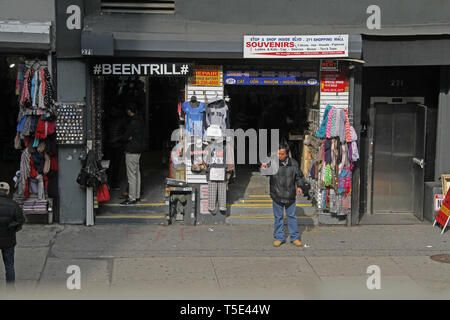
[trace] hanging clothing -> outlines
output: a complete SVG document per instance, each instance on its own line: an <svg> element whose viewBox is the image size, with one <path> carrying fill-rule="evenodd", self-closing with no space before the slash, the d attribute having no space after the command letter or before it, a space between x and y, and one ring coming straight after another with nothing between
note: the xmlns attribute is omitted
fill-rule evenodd
<svg viewBox="0 0 450 320"><path fill-rule="evenodd" d="M226 136L226 129L230 128L229 114L229 110L228 106L224 100L219 100L208 104L205 110L205 121L204 123L206 127L210 127L211 125L218 126L222 131L222 136Z"/></svg>
<svg viewBox="0 0 450 320"><path fill-rule="evenodd" d="M18 70L17 75L15 89L15 94L20 98L23 87L24 81L24 64L19 64L18 66Z"/></svg>
<svg viewBox="0 0 450 320"><path fill-rule="evenodd" d="M333 107L331 105L327 105L326 107L322 121L322 122L316 135L317 135L317 137L322 139L326 138L326 131L328 119L328 115L330 111Z"/></svg>
<svg viewBox="0 0 450 320"><path fill-rule="evenodd" d="M30 176L30 161L31 155L29 152L28 148L25 148L23 152L22 152L20 164L20 176L18 192L19 195L22 196L25 194L25 191L28 179Z"/></svg>
<svg viewBox="0 0 450 320"><path fill-rule="evenodd" d="M51 79L50 74L47 68L44 68L45 87L44 88L44 106L47 108L51 108L53 105L53 101L54 91L51 83Z"/></svg>
<svg viewBox="0 0 450 320"><path fill-rule="evenodd" d="M206 152L205 157L205 162L207 166L207 181L213 180L218 181L217 176L211 177L211 173L213 170L217 174L223 170L223 179L219 179L223 181L225 180L226 159L226 150L225 141L214 141L208 145L205 149Z"/></svg>
<svg viewBox="0 0 450 320"><path fill-rule="evenodd" d="M333 115L335 111L335 107L332 107L328 114L328 116L326 128L326 138L330 138L332 137L331 134L332 121Z"/></svg>
<svg viewBox="0 0 450 320"><path fill-rule="evenodd" d="M353 126L351 126L351 133L352 137L351 140L352 140L351 144L352 154L351 161L354 162L355 162L360 158L357 145L357 135L355 130Z"/></svg>
<svg viewBox="0 0 450 320"><path fill-rule="evenodd" d="M21 97L19 102L20 106L26 108L31 106L30 96L31 80L31 69L27 69L25 73L22 91Z"/></svg>
<svg viewBox="0 0 450 320"><path fill-rule="evenodd" d="M350 126L348 111L348 108L346 108L344 109L345 113L345 118L346 116L345 125L345 130L346 138L345 140L347 143L352 141Z"/></svg>
<svg viewBox="0 0 450 320"><path fill-rule="evenodd" d="M198 137L203 137L203 122L205 110L205 103L201 102L196 101L196 102L189 101L182 104L182 109L186 116L185 123L186 121L186 132L190 134L194 135Z"/></svg>
<svg viewBox="0 0 450 320"><path fill-rule="evenodd" d="M218 201L219 210L222 211L226 211L226 181L208 181L208 210L212 212L216 211L216 204Z"/></svg>

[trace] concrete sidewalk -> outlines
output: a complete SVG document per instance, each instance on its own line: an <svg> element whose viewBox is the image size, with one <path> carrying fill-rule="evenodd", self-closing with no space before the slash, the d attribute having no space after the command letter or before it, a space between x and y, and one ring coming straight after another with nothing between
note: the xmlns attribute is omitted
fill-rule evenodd
<svg viewBox="0 0 450 320"><path fill-rule="evenodd" d="M16 272L17 290L15 294L6 294L1 280L0 298L61 299L109 298L134 299L385 299L450 299L450 264L437 262L429 257L438 254L450 254L450 232L440 235L439 229L425 224L398 226L379 225L348 227L338 226L302 227L300 236L304 246L297 248L288 242L278 249L272 246L272 225L221 225L192 227L179 225L167 226L135 225L100 225L91 227L54 225L50 226L26 225L18 235L18 245L16 249ZM66 273L67 267L73 265L79 266L81 271L81 290L68 290L66 284L70 274ZM366 269L371 265L378 265L381 271L381 290L369 290L366 285L369 275Z"/></svg>

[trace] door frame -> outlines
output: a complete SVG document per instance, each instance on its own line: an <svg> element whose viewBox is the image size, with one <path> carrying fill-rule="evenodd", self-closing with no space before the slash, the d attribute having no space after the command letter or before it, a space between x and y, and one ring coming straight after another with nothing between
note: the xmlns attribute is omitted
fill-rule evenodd
<svg viewBox="0 0 450 320"><path fill-rule="evenodd" d="M373 194L373 185L374 161L373 163L374 155L374 150L373 150L375 134L375 104L380 103L391 104L395 105L408 104L414 103L417 104L424 105L425 101L425 97L370 97L370 106L368 114L369 116L369 124L367 128L368 148L367 168L366 172L367 180L367 189L366 193L367 205L367 210L366 214L374 215L373 208L372 198Z"/></svg>

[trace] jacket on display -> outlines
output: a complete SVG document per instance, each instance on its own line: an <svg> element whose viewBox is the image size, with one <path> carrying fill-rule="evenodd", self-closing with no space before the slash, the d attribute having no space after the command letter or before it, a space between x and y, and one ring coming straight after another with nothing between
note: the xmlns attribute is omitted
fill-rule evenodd
<svg viewBox="0 0 450 320"><path fill-rule="evenodd" d="M24 222L24 219L22 210L17 203L7 197L6 193L0 192L0 249L3 249L13 247L16 245L16 232L20 230Z"/></svg>
<svg viewBox="0 0 450 320"><path fill-rule="evenodd" d="M278 172L274 175L270 175L270 195L273 201L281 205L289 206L296 201L297 189L299 186L306 193L307 185L303 175L296 160L289 157L287 159L287 165L283 165L280 160Z"/></svg>

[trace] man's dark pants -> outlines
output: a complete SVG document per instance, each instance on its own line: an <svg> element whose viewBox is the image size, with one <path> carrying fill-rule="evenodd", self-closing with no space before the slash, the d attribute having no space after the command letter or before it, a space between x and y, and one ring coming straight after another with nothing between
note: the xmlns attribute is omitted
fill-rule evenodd
<svg viewBox="0 0 450 320"><path fill-rule="evenodd" d="M6 276L6 282L9 283L14 283L15 281L14 259L14 247L9 247L11 248L7 248L1 249L2 253L3 261L5 266Z"/></svg>

